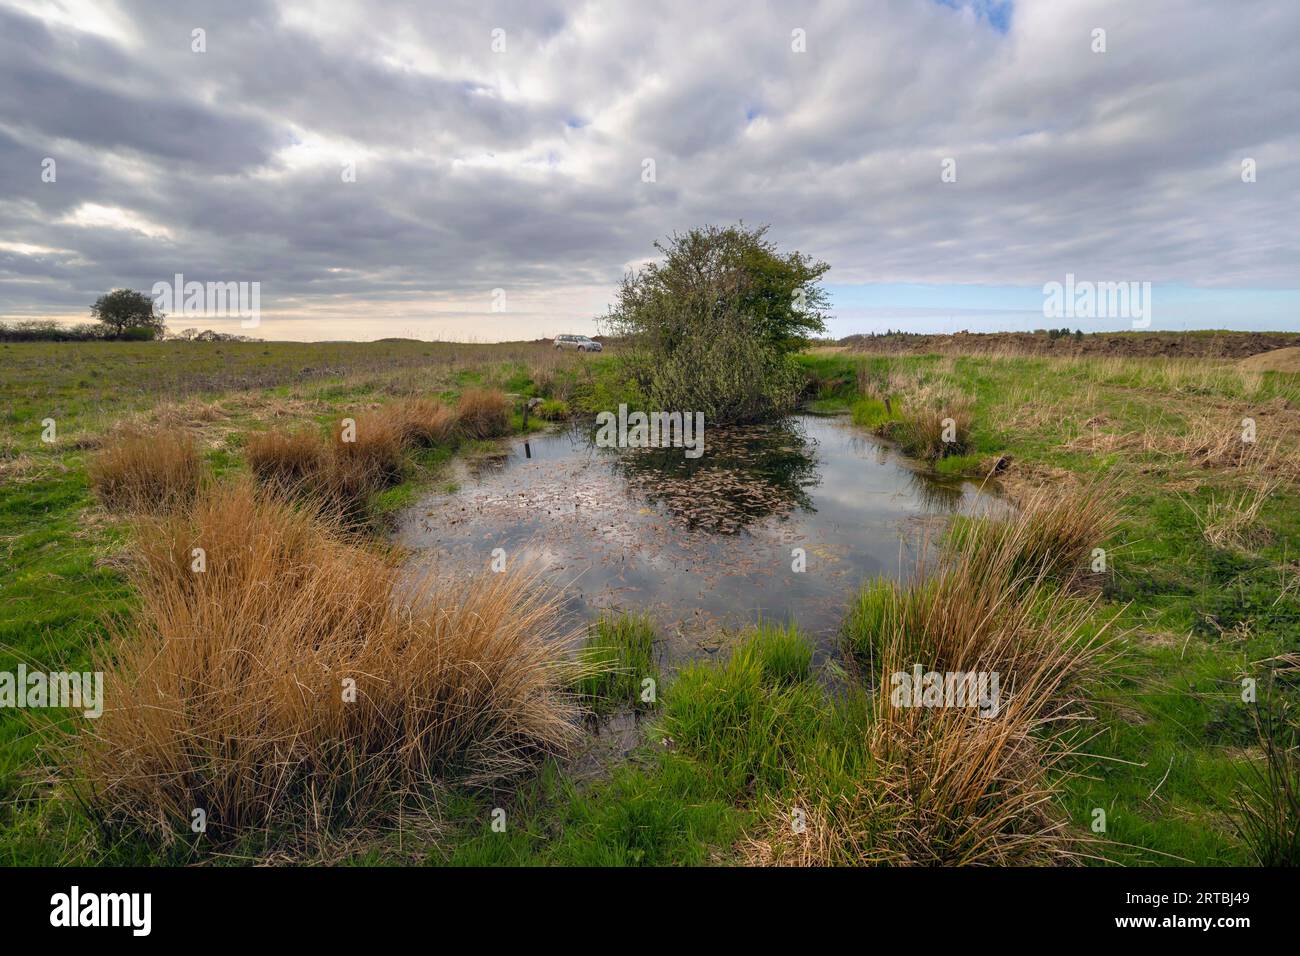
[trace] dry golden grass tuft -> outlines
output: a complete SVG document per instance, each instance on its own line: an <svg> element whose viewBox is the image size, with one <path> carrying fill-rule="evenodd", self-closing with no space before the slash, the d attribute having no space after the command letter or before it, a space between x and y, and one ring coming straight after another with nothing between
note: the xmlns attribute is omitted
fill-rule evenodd
<svg viewBox="0 0 1300 956"><path fill-rule="evenodd" d="M105 673L105 712L81 737L70 740L78 792L103 827L141 833L161 844L190 835L191 813L205 810L208 840L220 845L274 831L302 836L343 820L363 822L442 778L494 782L528 769L539 755L564 751L577 734L563 649L571 637L558 632L556 606L526 575L481 575L466 583L405 581L389 562L312 516L243 482L204 494L190 511L142 522L135 537L138 559L132 572L140 606L94 666ZM192 570L195 547L204 548L206 569Z"/></svg>
<svg viewBox="0 0 1300 956"><path fill-rule="evenodd" d="M1072 496L1057 499L1042 491L1007 518L962 517L938 554L923 554L908 582L878 579L865 587L851 608L843 630L845 645L869 676L908 657L930 670L998 672L1005 683L1043 671L1055 696L1090 676L1082 665L1091 658L1074 652L1092 640L1086 625L1096 610L1097 594L1084 599L1057 585L1068 584L1085 568L1093 548L1103 543L1116 522L1111 494L1095 486Z"/></svg>
<svg viewBox="0 0 1300 956"><path fill-rule="evenodd" d="M1294 424L1289 413L1281 414L1267 409L1252 412L1243 404L1237 412L1209 411L1196 407L1182 409L1181 416L1162 415L1155 417L1142 428L1122 432L1105 428L1106 421L1091 422L1087 431L1082 431L1064 445L1067 449L1108 454L1119 452L1159 457L1174 465L1182 465L1205 471L1235 471L1257 481L1271 476L1290 481L1300 480L1300 444L1294 438ZM1252 436L1245 426L1245 419L1258 419L1258 434Z"/></svg>
<svg viewBox="0 0 1300 956"><path fill-rule="evenodd" d="M1202 513L1184 499L1199 525L1203 539L1213 547L1249 553L1269 539L1269 530L1260 523L1260 511L1282 482L1272 478L1259 487L1228 494L1222 497L1211 494L1209 502Z"/></svg>
<svg viewBox="0 0 1300 956"><path fill-rule="evenodd" d="M52 474L66 474L70 469L60 461L40 458L24 452L20 453L14 450L12 446L0 446L0 484L9 483L19 484L26 482L47 480Z"/></svg>
<svg viewBox="0 0 1300 956"><path fill-rule="evenodd" d="M457 409L460 431L466 437L474 439L484 439L502 436L509 433L511 426L509 401L500 390L471 388L461 392Z"/></svg>
<svg viewBox="0 0 1300 956"><path fill-rule="evenodd" d="M1071 865L1082 861L1082 841L1071 833L1060 803L1064 776L1060 766L1072 752L1053 743L1049 722L1036 713L1035 689L1025 687L996 717L987 718L955 708L891 708L871 727L868 745L873 761L873 772L830 800L824 795L803 793L793 798L792 805L810 808L803 833L790 826L788 808L775 812L758 837L741 847L749 862L762 865L795 866Z"/></svg>
<svg viewBox="0 0 1300 956"><path fill-rule="evenodd" d="M317 431L309 427L292 431L274 430L249 434L245 444L245 457L253 474L260 480L281 493L300 493L321 476L328 457L328 448Z"/></svg>
<svg viewBox="0 0 1300 956"><path fill-rule="evenodd" d="M428 447L449 442L454 438L457 425L457 416L454 410L440 401L418 397L399 400L385 406L384 411L393 419L405 444Z"/></svg>
<svg viewBox="0 0 1300 956"><path fill-rule="evenodd" d="M880 844L881 862L963 865L1059 864L1074 861L1080 853L1060 801L1067 774L1062 764L1074 755L1074 731L1085 714L1084 688L1099 675L1098 658L1107 646L1102 637L1106 626L1094 627L1095 599L1077 599L1047 585L1042 571L1026 574L1024 543L1037 535L1026 518L1024 530L993 534L982 546L1002 552L972 559L969 552L952 559L927 586L926 609L916 630L900 619L878 636L876 710L870 745L880 771L862 796L889 825L890 837ZM992 716L962 707L899 707L891 698L891 676L919 665L927 672L998 674L1000 699ZM993 595L971 594L981 586Z"/></svg>
<svg viewBox="0 0 1300 956"><path fill-rule="evenodd" d="M1014 499L1019 514L1008 520L987 520L971 524L959 522L954 535L955 542L969 550L971 561L978 562L985 558L1013 562L1004 570L1015 575L1069 583L1089 568L1093 551L1111 536L1119 525L1118 506L1120 495L1115 479L1107 478L1067 489L1057 486L1038 486L1024 490ZM962 540L967 528L974 530L969 543Z"/></svg>
<svg viewBox="0 0 1300 956"><path fill-rule="evenodd" d="M293 431L275 430L249 435L245 450L251 470L263 484L277 491L299 497L338 516L349 518L360 516L370 495L400 479L406 462L406 450L413 447L430 447L455 441L459 432L469 437L484 438L507 434L511 426L508 400L500 391L471 388L462 395L459 411L430 398L408 397L336 422L329 441L310 428Z"/></svg>
<svg viewBox="0 0 1300 956"><path fill-rule="evenodd" d="M105 508L132 512L165 510L189 501L198 491L203 472L202 458L195 440L189 433L178 429L132 429L122 430L88 461L87 472L91 487Z"/></svg>
<svg viewBox="0 0 1300 956"><path fill-rule="evenodd" d="M866 773L827 785L812 774L794 797L773 808L758 836L741 847L751 862L780 865L1059 865L1079 862L1090 853L1086 839L1072 832L1061 800L1087 712L1086 687L1104 673L1101 658L1110 644L1105 635L1113 621L1097 621L1097 597L1078 597L1053 583L1051 576L1074 561L1035 558L1046 527L1060 523L1059 514L1031 507L1003 521L969 518L965 531L907 583L879 580L865 588L846 621L844 639L870 695ZM998 675L996 707L909 706L894 676L920 669L924 673ZM790 826L789 806L804 808L808 826L800 833ZM1101 509L1095 502L1077 502L1073 509Z"/></svg>
<svg viewBox="0 0 1300 956"><path fill-rule="evenodd" d="M156 426L175 428L195 427L219 421L229 417L219 402L203 402L198 399L190 399L183 402L164 402L156 406L149 414Z"/></svg>
<svg viewBox="0 0 1300 956"><path fill-rule="evenodd" d="M334 426L332 434L332 452L345 471L352 470L369 475L379 484L386 484L400 477L404 462L405 443L403 429L396 416L383 409L362 413L351 419L344 419Z"/></svg>
<svg viewBox="0 0 1300 956"><path fill-rule="evenodd" d="M338 423L331 443L310 426L291 431L277 430L252 434L247 439L245 452L251 471L263 485L278 493L310 501L320 509L345 517L358 517L372 493L399 479L405 462L406 434L399 416L382 408Z"/></svg>

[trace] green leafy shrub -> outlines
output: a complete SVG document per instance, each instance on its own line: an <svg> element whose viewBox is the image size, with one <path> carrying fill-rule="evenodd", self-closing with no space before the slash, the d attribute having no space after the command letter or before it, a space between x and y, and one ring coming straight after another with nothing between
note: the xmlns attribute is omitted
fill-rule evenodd
<svg viewBox="0 0 1300 956"><path fill-rule="evenodd" d="M829 266L798 253L781 254L765 237L766 227L751 229L741 225L727 227L705 226L655 244L665 259L626 276L607 322L624 343L623 362L653 409L704 412L707 420L717 423L759 420L794 406L804 388L804 375L791 356L809 343L811 334L825 331L826 294L817 284Z"/></svg>

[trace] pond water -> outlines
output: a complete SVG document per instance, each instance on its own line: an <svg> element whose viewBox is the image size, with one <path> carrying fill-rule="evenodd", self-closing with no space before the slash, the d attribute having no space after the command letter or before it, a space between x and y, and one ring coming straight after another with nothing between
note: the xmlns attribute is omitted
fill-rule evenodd
<svg viewBox="0 0 1300 956"><path fill-rule="evenodd" d="M681 449L632 450L594 448L589 429L568 428L514 441L504 452L454 463L455 491L428 494L400 516L397 543L411 550L411 565L490 573L493 549L503 548L509 566L528 560L564 592L566 611L576 625L609 608L649 612L657 621L668 663L715 652L754 620L793 621L824 650L831 645L850 599L865 579L907 573L913 566L928 518L973 507L982 493L973 482L941 482L916 470L900 455L842 418L798 415L776 424L707 430L704 456L688 460ZM802 548L806 570L794 571L799 552Z"/></svg>

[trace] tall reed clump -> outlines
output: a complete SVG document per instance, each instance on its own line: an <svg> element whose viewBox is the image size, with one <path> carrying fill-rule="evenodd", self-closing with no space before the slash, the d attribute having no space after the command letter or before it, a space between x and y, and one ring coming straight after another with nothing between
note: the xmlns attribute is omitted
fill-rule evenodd
<svg viewBox="0 0 1300 956"><path fill-rule="evenodd" d="M857 751L851 742L825 751L827 756L803 768L788 790L772 801L773 815L745 849L758 862L810 865L912 864L1057 864L1077 861L1084 855L1083 838L1071 831L1061 798L1086 710L1086 687L1101 674L1109 622L1097 620L1096 597L1076 597L1050 580L1047 566L1025 559L1036 536L1033 515L1022 513L1001 523L972 519L960 547L943 550L906 582L879 580L866 586L844 624L843 640L865 689L868 726ZM807 817L803 829L791 828L788 817L792 805ZM858 769L850 775L841 770L850 757Z"/></svg>
<svg viewBox="0 0 1300 956"><path fill-rule="evenodd" d="M202 458L196 441L189 433L175 428L145 429L123 429L110 438L104 448L90 458L87 469L90 486L104 506L111 509L138 512L166 510L191 500L198 491L203 473Z"/></svg>
<svg viewBox="0 0 1300 956"><path fill-rule="evenodd" d="M497 389L467 388L460 395L457 407L457 415L461 434L470 439L484 439L503 436L511 431L511 412L509 402L505 395Z"/></svg>
<svg viewBox="0 0 1300 956"><path fill-rule="evenodd" d="M880 369L873 368L865 374L860 365L858 381L867 391L852 407L853 420L857 424L896 441L905 454L930 462L971 452L974 448L972 429L974 417L970 398L938 383L923 383L913 379L899 380Z"/></svg>
<svg viewBox="0 0 1300 956"><path fill-rule="evenodd" d="M391 483L400 477L405 462L406 434L404 421L384 407L336 423L332 430L333 466L345 473L355 472L366 475L378 485Z"/></svg>
<svg viewBox="0 0 1300 956"><path fill-rule="evenodd" d="M371 494L400 479L405 463L405 451L409 446L432 444L450 432L449 412L437 404L410 399L334 423L331 441L309 426L290 431L273 430L249 435L244 451L251 470L262 484L279 493L311 502L320 510L345 518L354 518L361 514Z"/></svg>
<svg viewBox="0 0 1300 956"><path fill-rule="evenodd" d="M1083 665L1093 657L1077 651L1095 645L1089 625L1097 599L1082 599L1055 585L1067 582L1116 520L1105 492L1092 489L1075 496L1035 494L1016 513L1002 518L962 516L955 532L936 554L922 557L907 583L881 578L867 584L851 607L842 630L843 645L868 679L880 673L881 662L899 663L891 658L912 656L908 667L918 663L933 671L997 671L1004 682L1043 671L1054 695L1062 693L1087 672ZM1084 527L1075 516L1081 514L1093 522Z"/></svg>
<svg viewBox="0 0 1300 956"><path fill-rule="evenodd" d="M289 431L274 430L250 435L245 444L245 455L251 471L261 486L281 496L308 503L319 513L348 521L361 517L371 494L379 490L399 472L392 461L372 454L339 452L346 443L340 441L332 443L311 426Z"/></svg>
<svg viewBox="0 0 1300 956"><path fill-rule="evenodd" d="M103 716L68 746L80 798L104 831L137 833L162 845L191 836L192 812L205 811L207 839L217 846L276 834L300 835L381 814L407 793L443 778L493 782L522 772L541 754L561 752L575 737L575 707L566 689L571 678L555 604L521 574L479 576L466 583L404 580L390 563L319 519L239 482L199 497L192 510L141 523L136 535L138 608L94 666L105 673ZM193 548L203 548L205 567L193 571Z"/></svg>
<svg viewBox="0 0 1300 956"><path fill-rule="evenodd" d="M509 434L511 427L510 405L503 392L488 389L466 389L456 410L432 399L406 398L334 423L328 441L311 428L257 433L248 438L246 452L250 468L264 486L309 501L321 510L352 520L362 514L371 495L401 479L408 449L453 444L461 437L488 438Z"/></svg>
<svg viewBox="0 0 1300 956"><path fill-rule="evenodd" d="M1058 488L1043 487L1032 490L1018 498L1015 515L1002 519L959 516L954 520L947 546L961 552L973 565L987 564L989 572L1011 579L1035 580L1040 579L1067 584L1091 569L1094 551L1105 543L1118 529L1117 490L1102 479L1067 493Z"/></svg>
<svg viewBox="0 0 1300 956"><path fill-rule="evenodd" d="M1072 834L1060 798L1070 750L1052 739L1052 728L1038 712L1042 697L1027 687L992 718L955 708L913 708L882 711L867 729L862 769L854 780L835 785L834 765L826 762L798 782L803 786L775 801L766 826L743 848L752 862L770 865L835 866L891 865L1064 865L1080 860L1079 839ZM801 828L791 827L791 807L799 809Z"/></svg>
<svg viewBox="0 0 1300 956"><path fill-rule="evenodd" d="M905 406L896 422L890 425L890 435L898 440L905 454L928 461L935 461L949 456L965 454L972 448L971 431L973 416L968 403L956 401L935 405Z"/></svg>
<svg viewBox="0 0 1300 956"><path fill-rule="evenodd" d="M962 590L972 582L954 573L930 593L941 603L952 603L953 619L966 619L983 637L975 641L930 615L925 623L938 626L913 633L904 626L888 626L878 637L874 720L869 746L877 771L858 795L857 812L869 811L873 828L885 822L889 836L869 857L882 862L965 864L1047 864L1068 862L1077 856L1077 840L1070 834L1061 801L1065 762L1073 755L1073 729L1084 712L1081 689L1095 673L1095 660L1103 646L1091 621L1093 603L1063 597L1056 591L1013 592L1003 589L998 602L977 601L970 607ZM988 681L983 699L941 698L937 707L907 699L901 674L967 675Z"/></svg>

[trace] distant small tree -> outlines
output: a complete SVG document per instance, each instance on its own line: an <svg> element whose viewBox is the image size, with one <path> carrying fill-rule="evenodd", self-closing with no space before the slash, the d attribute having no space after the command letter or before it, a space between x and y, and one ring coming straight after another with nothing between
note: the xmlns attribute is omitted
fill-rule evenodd
<svg viewBox="0 0 1300 956"><path fill-rule="evenodd" d="M91 315L103 324L107 333L113 337L129 337L135 339L150 339L161 336L165 329L164 316L156 312L153 299L144 293L129 289L116 289L99 297L91 307Z"/></svg>

